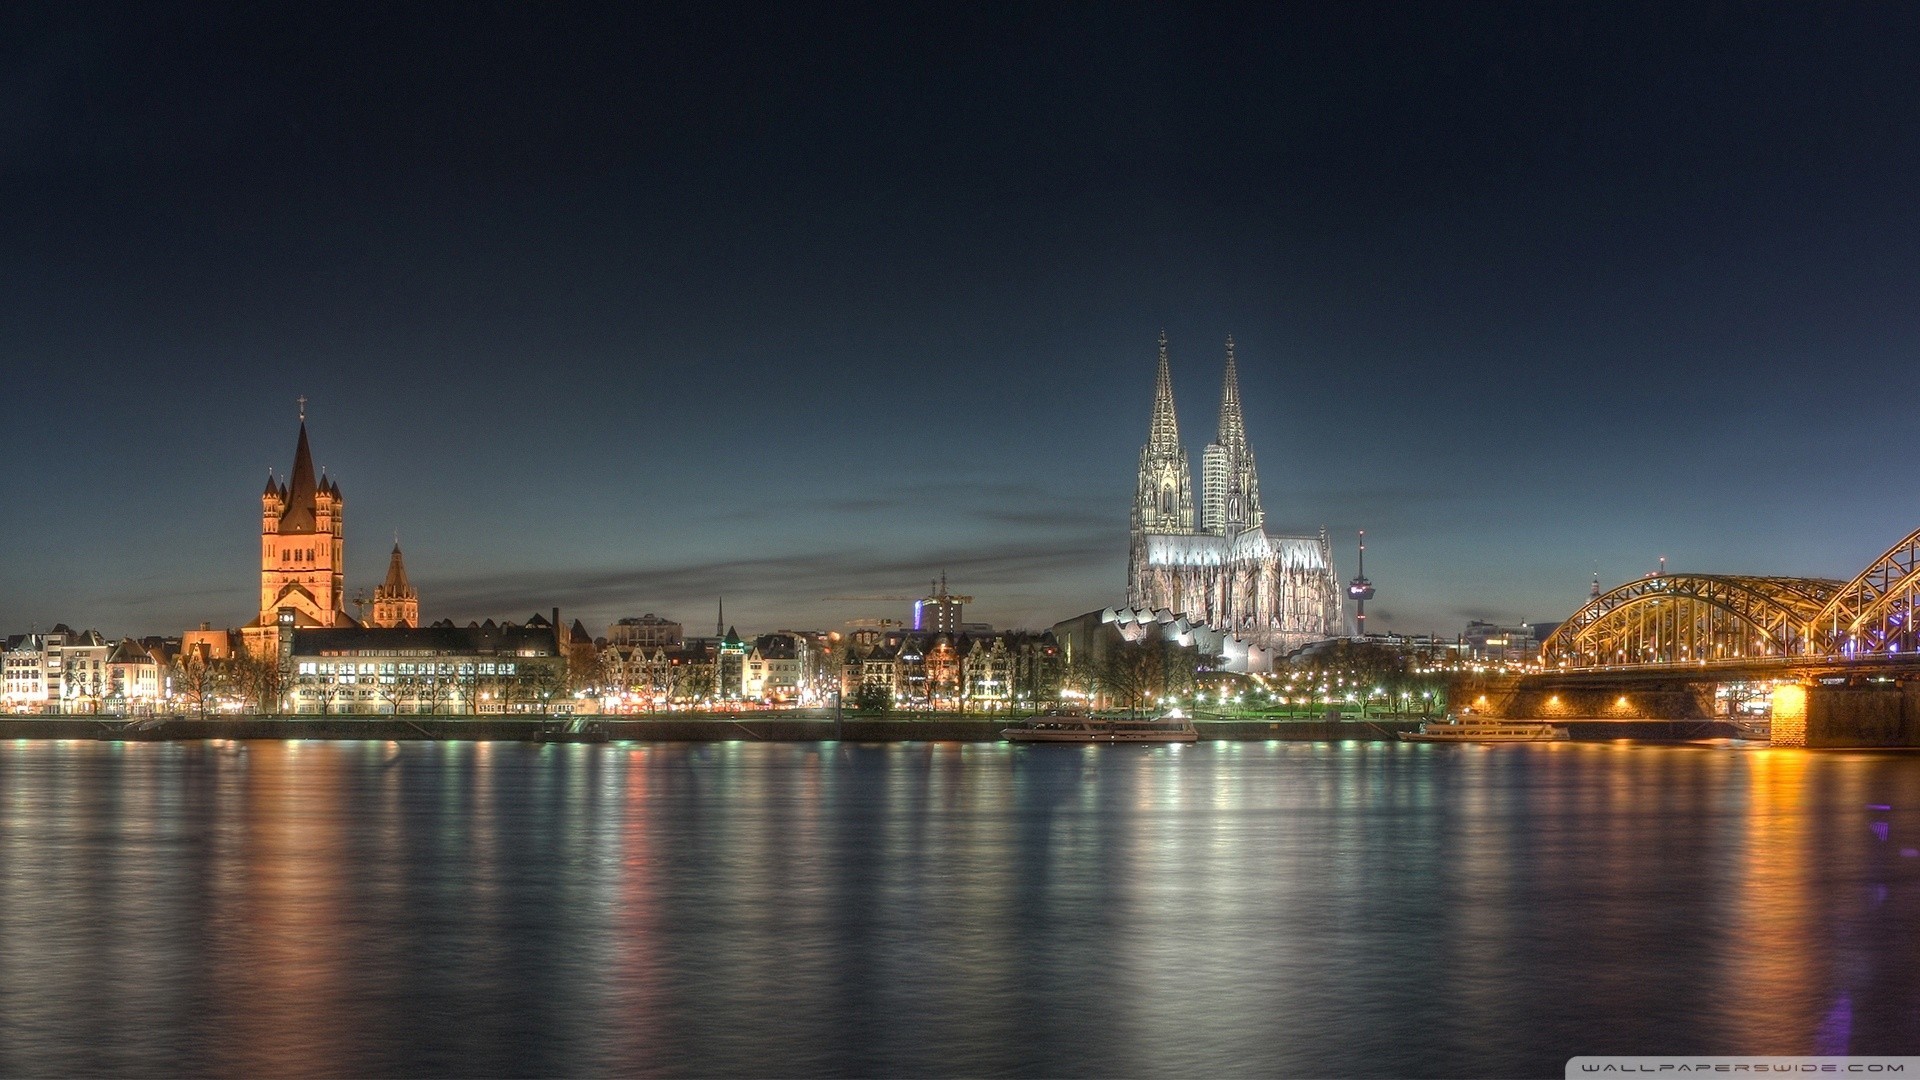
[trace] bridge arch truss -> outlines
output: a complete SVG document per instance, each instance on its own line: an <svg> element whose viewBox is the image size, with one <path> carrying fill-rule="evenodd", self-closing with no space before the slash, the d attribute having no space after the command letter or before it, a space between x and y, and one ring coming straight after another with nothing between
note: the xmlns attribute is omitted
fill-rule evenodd
<svg viewBox="0 0 1920 1080"><path fill-rule="evenodd" d="M1542 645L1542 660L1549 669L1587 668L1745 660L1803 655L1821 646L1822 614L1840 591L1843 583L1829 579L1673 574L1634 579L1592 600L1554 631Z"/></svg>
<svg viewBox="0 0 1920 1080"><path fill-rule="evenodd" d="M1911 654L1920 649L1920 636L1913 625L1915 597L1920 593L1920 530L1902 539L1834 594L1821 613L1817 625L1825 652L1841 656Z"/></svg>

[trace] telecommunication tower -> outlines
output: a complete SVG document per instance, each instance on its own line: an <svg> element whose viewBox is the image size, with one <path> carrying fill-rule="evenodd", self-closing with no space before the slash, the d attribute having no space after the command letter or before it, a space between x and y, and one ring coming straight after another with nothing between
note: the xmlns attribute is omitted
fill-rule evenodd
<svg viewBox="0 0 1920 1080"><path fill-rule="evenodd" d="M1365 531L1360 529L1359 534L1358 574L1351 581L1347 590L1348 596L1356 602L1357 637L1365 639L1365 617L1364 606L1366 601L1374 597L1375 589L1364 573Z"/></svg>

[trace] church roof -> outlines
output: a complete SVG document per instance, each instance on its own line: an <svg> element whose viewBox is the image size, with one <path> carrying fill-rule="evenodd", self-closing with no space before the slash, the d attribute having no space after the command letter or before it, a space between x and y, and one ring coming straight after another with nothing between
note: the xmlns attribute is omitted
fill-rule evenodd
<svg viewBox="0 0 1920 1080"><path fill-rule="evenodd" d="M307 430L303 419L300 425L293 468L286 494L287 504L280 521L280 533L313 533L317 527L313 505L317 488L315 472L311 456Z"/></svg>
<svg viewBox="0 0 1920 1080"><path fill-rule="evenodd" d="M299 655L365 653L370 651L391 650L423 651L436 654L466 654L520 656L555 656L559 654L558 640L550 628L529 626L463 627L437 624L425 627L295 629L294 652Z"/></svg>
<svg viewBox="0 0 1920 1080"><path fill-rule="evenodd" d="M388 573L382 588L388 598L404 598L412 596L412 590L406 574L400 545L396 542L391 553Z"/></svg>

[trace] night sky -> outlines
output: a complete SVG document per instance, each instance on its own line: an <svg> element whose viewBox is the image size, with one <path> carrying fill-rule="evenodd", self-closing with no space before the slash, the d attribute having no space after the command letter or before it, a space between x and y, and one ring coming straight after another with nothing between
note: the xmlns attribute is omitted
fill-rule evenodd
<svg viewBox="0 0 1920 1080"><path fill-rule="evenodd" d="M1183 433L1196 465L1216 421L1224 339L1233 334L1270 531L1332 531L1342 578L1353 574L1353 530L1369 531L1370 628L1456 633L1467 618L1559 620L1580 604L1596 568L1607 586L1654 568L1848 577L1920 523L1913 395L1920 284L1920 10L1910 5L1396 4L836 7L655 10L654 5L15 5L0 13L0 451L0 634L61 621L123 635L242 623L255 614L260 486L292 463L298 395L306 395L315 458L345 489L350 592L376 585L397 531L427 619L521 618L554 605L591 626L652 610L707 629L718 593L743 631L906 614L904 603L822 601L823 596L913 595L944 569L976 620L1033 627L1124 599L1128 511L1149 410L1157 332L1168 332Z"/></svg>

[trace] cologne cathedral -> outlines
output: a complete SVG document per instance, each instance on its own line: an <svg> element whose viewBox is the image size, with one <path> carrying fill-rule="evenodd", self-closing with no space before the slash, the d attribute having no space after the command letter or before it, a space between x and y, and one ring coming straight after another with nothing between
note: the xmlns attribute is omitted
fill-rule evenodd
<svg viewBox="0 0 1920 1080"><path fill-rule="evenodd" d="M1161 335L1149 440L1140 452L1137 494L1131 517L1129 603L1143 612L1167 612L1241 640L1263 655L1267 662L1302 645L1343 633L1343 610L1330 545L1324 528L1317 536L1280 536L1267 533L1254 458L1242 418L1233 341L1229 337L1217 439L1202 454L1199 516L1196 522L1189 457L1180 440L1172 392L1166 336Z"/></svg>

